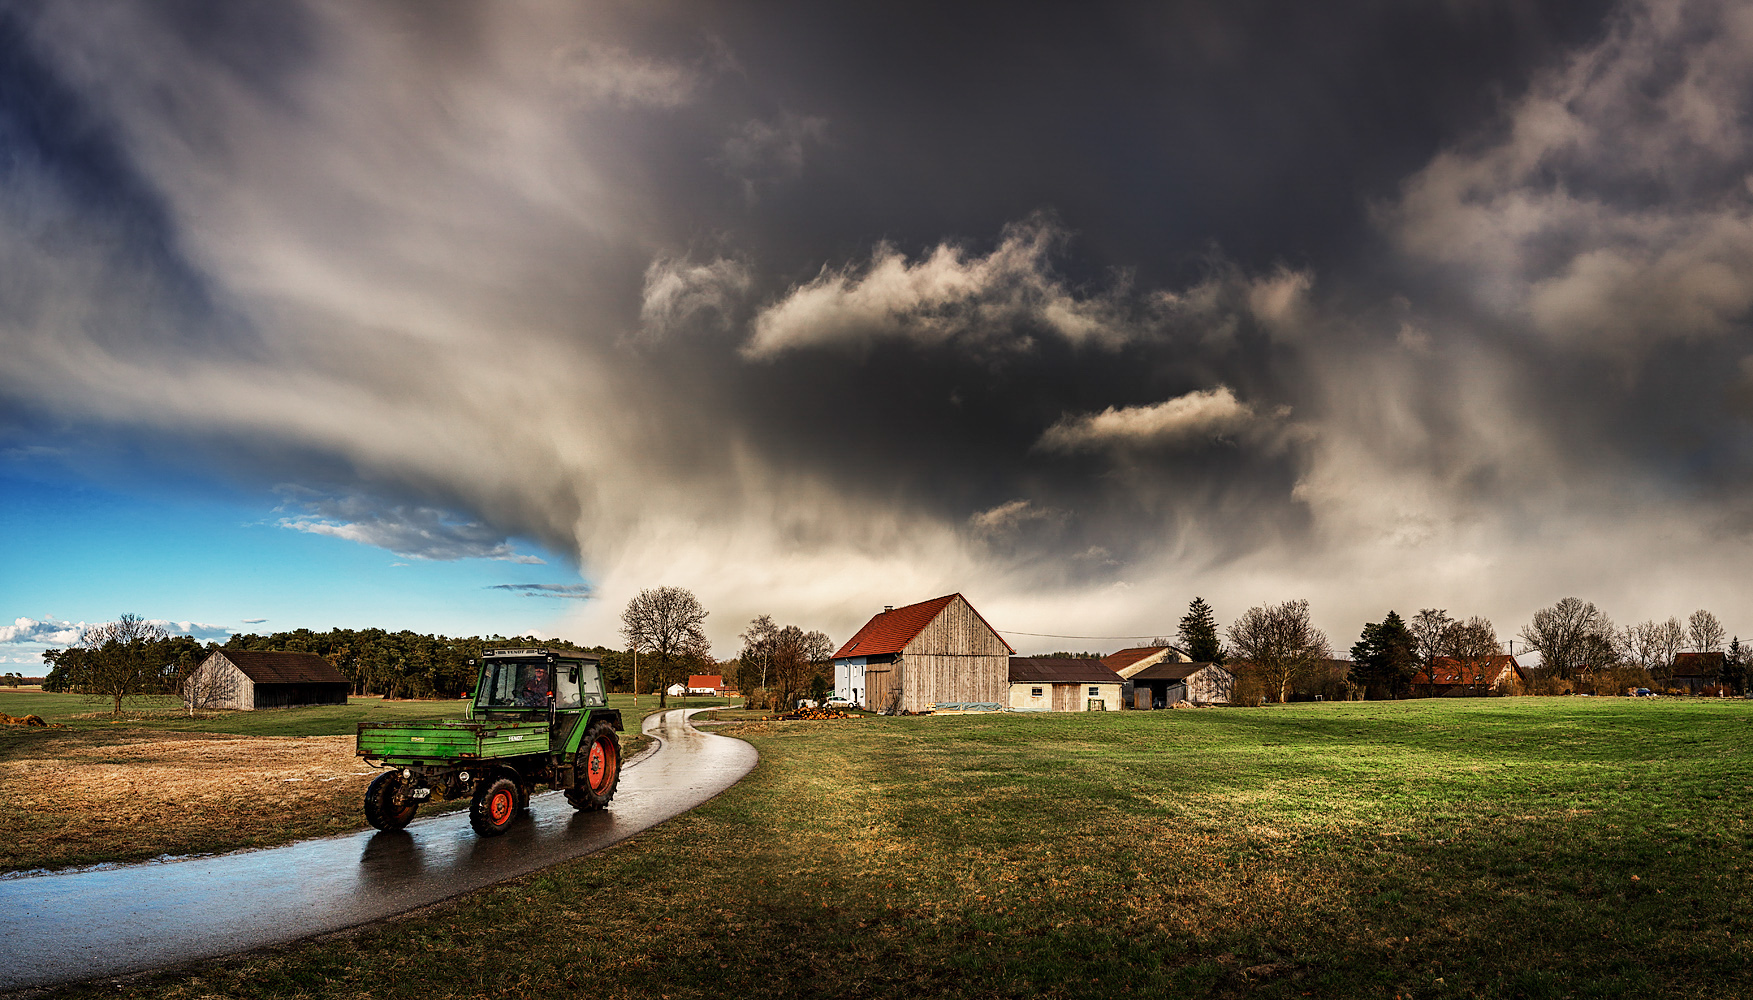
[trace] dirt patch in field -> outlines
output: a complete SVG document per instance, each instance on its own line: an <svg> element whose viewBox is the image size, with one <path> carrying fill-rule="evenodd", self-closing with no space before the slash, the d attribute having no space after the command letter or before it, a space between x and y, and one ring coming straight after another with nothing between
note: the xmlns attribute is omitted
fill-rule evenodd
<svg viewBox="0 0 1753 1000"><path fill-rule="evenodd" d="M360 803L365 785L375 772L355 757L353 736L294 738L242 737L216 734L106 731L90 738L70 738L40 731L43 739L10 739L4 749L5 767L0 769L0 828L8 832L0 843L0 871L48 868L269 845L363 827Z"/></svg>

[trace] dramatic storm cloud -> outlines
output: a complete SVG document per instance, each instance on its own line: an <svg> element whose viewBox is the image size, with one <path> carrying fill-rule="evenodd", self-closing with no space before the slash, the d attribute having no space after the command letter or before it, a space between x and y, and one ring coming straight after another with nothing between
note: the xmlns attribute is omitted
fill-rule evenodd
<svg viewBox="0 0 1753 1000"><path fill-rule="evenodd" d="M0 413L10 449L122 438L187 470L282 497L271 522L424 560L534 560L521 539L578 562L581 584L503 584L510 592L555 598L557 633L610 642L618 609L639 589L670 583L699 592L721 654L758 612L842 636L877 608L961 590L1001 629L1075 636L1167 633L1195 593L1229 619L1251 604L1307 596L1328 633L1345 641L1390 607L1491 615L1508 635L1539 606L1576 592L1629 621L1713 606L1736 629L1753 549L1753 147L1753 17L1727 2L1487 3L1252 10L1195 2L1029 14L1008 6L876 12L526 4L19 5L0 12Z"/></svg>

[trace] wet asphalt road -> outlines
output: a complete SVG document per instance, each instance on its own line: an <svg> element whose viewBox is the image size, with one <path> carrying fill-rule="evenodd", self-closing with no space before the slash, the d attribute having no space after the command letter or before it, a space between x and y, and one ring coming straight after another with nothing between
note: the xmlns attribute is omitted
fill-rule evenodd
<svg viewBox="0 0 1753 1000"><path fill-rule="evenodd" d="M0 990L99 978L219 956L325 933L383 918L596 851L697 806L730 786L752 769L758 756L749 743L693 730L678 710L647 718L644 730L663 742L659 750L627 766L609 810L577 814L558 792L531 797L530 814L498 838L479 838L469 827L467 811L417 819L403 832L371 831L228 855L0 880Z"/></svg>

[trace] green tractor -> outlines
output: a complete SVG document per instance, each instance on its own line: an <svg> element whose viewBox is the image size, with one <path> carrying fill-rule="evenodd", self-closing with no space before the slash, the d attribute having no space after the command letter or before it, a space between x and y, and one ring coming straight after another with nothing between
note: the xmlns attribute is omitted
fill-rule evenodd
<svg viewBox="0 0 1753 1000"><path fill-rule="evenodd" d="M584 811L605 809L616 791L622 763L617 732L623 729L619 710L608 709L598 658L573 649L542 647L486 651L480 662L476 688L465 719L359 724L356 753L370 764L389 769L368 784L363 809L369 824L382 831L405 828L425 800L471 797L470 821L480 836L499 836L526 809L531 791L541 785L562 789L573 808Z"/></svg>

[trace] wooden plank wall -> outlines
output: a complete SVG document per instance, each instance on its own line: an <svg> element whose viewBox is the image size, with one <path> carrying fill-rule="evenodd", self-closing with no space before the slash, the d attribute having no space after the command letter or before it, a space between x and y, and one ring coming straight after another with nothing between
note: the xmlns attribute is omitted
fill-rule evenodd
<svg viewBox="0 0 1753 1000"><path fill-rule="evenodd" d="M1208 667L1191 675L1186 679L1187 695L1188 700L1197 704L1226 704L1230 701L1233 685L1233 677L1220 667Z"/></svg>
<svg viewBox="0 0 1753 1000"><path fill-rule="evenodd" d="M1000 637L984 624L968 603L959 597L944 608L934 620L906 647L896 664L900 682L900 708L913 711L928 709L940 702L983 702L1004 703L1007 699L1009 650Z"/></svg>

